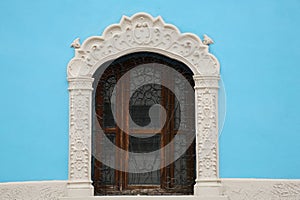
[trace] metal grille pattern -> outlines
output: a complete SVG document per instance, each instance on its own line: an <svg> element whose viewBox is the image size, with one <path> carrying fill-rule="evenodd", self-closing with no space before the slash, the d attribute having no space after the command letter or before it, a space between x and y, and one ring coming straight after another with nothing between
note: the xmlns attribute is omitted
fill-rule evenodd
<svg viewBox="0 0 300 200"><path fill-rule="evenodd" d="M101 77L98 84L95 97L95 111L93 133L93 156L92 161L93 169L92 174L93 184L95 188L95 195L115 195L138 194L160 195L177 194L192 194L195 177L195 152L194 141L191 146L187 146L187 135L178 131L180 125L183 132L195 133L194 127L194 104L187 101L188 98L194 98L193 94L185 94L187 86L181 83L178 77L170 77L150 67L136 68L138 66L144 64L163 64L173 68L185 77L193 87L192 73L184 64L163 56L157 54L144 52L124 56L116 60L109 66ZM167 115L165 124L163 124L163 129L160 130L162 114L154 110L156 119L154 124L146 129L139 129L133 128L128 119L129 115L136 124L142 127L147 126L150 122L149 112L151 107L157 104L163 106ZM118 147L130 152L140 153L139 156L131 156L119 157L114 150L108 147L97 133L102 129L108 139ZM158 170L151 171L151 166L142 164L146 160L153 162L156 165L160 165L167 159L171 159L176 156L181 148L187 149L183 155L171 164ZM159 151L159 153L151 157L143 157L144 153L158 150L175 138L177 134L172 153ZM117 117L121 118L123 123L127 123L128 133L125 132L118 127L112 113L112 109L117 109ZM118 80L130 70L130 80L114 93L113 92ZM122 104L124 98L130 98L128 107L129 109L128 113L118 113L118 104ZM180 95L175 96L170 90L160 84L165 81L172 81L175 91L180 91ZM124 171L119 171L102 164L103 159L105 159L105 163L124 164ZM126 172L126 168L132 171L137 168L147 168L151 172L141 173L132 173ZM112 94L116 100L116 105L111 104ZM146 80L151 80L152 84L143 84ZM186 103L179 105L179 100ZM131 89L135 92L130 93ZM99 126L95 125L97 122Z"/></svg>

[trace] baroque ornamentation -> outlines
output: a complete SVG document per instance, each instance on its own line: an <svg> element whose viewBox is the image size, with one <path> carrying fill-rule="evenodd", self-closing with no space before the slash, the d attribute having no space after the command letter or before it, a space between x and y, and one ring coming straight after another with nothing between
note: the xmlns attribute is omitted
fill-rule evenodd
<svg viewBox="0 0 300 200"><path fill-rule="evenodd" d="M208 50L208 45L213 43L212 39L205 35L203 43L198 36L188 33L182 35L175 26L165 23L161 17L154 18L146 13L139 13L131 17L124 16L121 20L120 24L110 25L104 32L102 36L96 36L88 38L81 46L78 38L70 45L76 49L76 56L69 62L68 69L68 77L91 77L96 70L103 62L129 52L133 50L134 52L146 50L161 53L167 53L171 56L179 57L185 61L188 66L190 66L195 74L210 75L219 75L219 64L217 60Z"/></svg>
<svg viewBox="0 0 300 200"><path fill-rule="evenodd" d="M70 115L69 136L69 149L70 147L69 156L69 180L90 180L90 145L91 135L90 137L91 123L90 115L91 101L92 86L93 78L88 78L82 79L78 78L79 79L69 79L70 102L69 117Z"/></svg>
<svg viewBox="0 0 300 200"><path fill-rule="evenodd" d="M203 76L195 75L194 78L195 83L195 87L196 89L201 88L214 88L218 89L219 87L219 76Z"/></svg>
<svg viewBox="0 0 300 200"><path fill-rule="evenodd" d="M213 55L209 53L209 45L213 43L212 39L205 35L203 43L198 36L188 33L182 34L175 26L165 23L160 16L155 18L145 13L139 13L131 17L123 16L119 24L112 25L106 28L102 36L94 36L89 38L80 44L79 39L74 40L71 46L75 49L75 56L69 63L67 68L70 96L70 123L69 130L70 134L69 171L70 188L74 189L79 188L76 184L79 183L90 185L91 179L91 131L92 95L93 75L100 66L106 62L127 54L131 53L147 51L161 54L177 60L186 64L194 74L196 95L196 114L197 120L196 129L198 140L196 146L198 150L197 161L197 179L212 180L218 179L218 150L217 137L218 133L217 124L217 93L220 68L217 60ZM92 194L91 187L86 185L81 187L86 191L84 195ZM73 180L74 187L71 185Z"/></svg>
<svg viewBox="0 0 300 200"><path fill-rule="evenodd" d="M70 168L69 177L71 180L75 180L88 179L89 177L89 168L90 162L89 164L90 158L89 160L90 152L90 135L89 131L91 126L89 118L90 98L90 91L86 90L73 90L70 94L70 142L69 140L70 146L70 158L69 162Z"/></svg>
<svg viewBox="0 0 300 200"><path fill-rule="evenodd" d="M204 88L202 89L196 89L197 109L196 113L197 119L197 141L198 139L197 146L198 168L197 172L198 174L198 179L218 179L218 153L217 142L218 138L217 125L217 89L212 89Z"/></svg>

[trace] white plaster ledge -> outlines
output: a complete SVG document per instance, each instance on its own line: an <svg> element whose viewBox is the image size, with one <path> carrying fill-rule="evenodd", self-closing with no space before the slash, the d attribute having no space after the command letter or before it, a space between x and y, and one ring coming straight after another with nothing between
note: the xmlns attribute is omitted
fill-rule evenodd
<svg viewBox="0 0 300 200"><path fill-rule="evenodd" d="M16 182L0 183L0 200L58 200L60 196L61 197L66 196L67 192L67 181L33 181L31 182Z"/></svg>
<svg viewBox="0 0 300 200"><path fill-rule="evenodd" d="M182 195L178 196L163 196L165 195L157 196L147 196L142 195L138 196L107 196L89 197L81 197L71 198L61 198L61 200L228 200L228 198L224 196L225 197L215 196L200 196L202 197L196 196L186 196Z"/></svg>
<svg viewBox="0 0 300 200"><path fill-rule="evenodd" d="M300 200L300 179L239 179L233 178L235 179L222 179L223 193L229 197L230 197L230 200Z"/></svg>
<svg viewBox="0 0 300 200"><path fill-rule="evenodd" d="M223 192L221 192L231 200L300 200L300 179L221 179ZM67 197L67 181L36 181L32 182L20 182L0 183L0 200L71 200L71 198ZM142 196L103 196L79 198L72 198L72 200L125 200L129 199L140 200L152 200L156 199L171 200L184 200L182 199L191 200L217 200L213 197L182 196ZM221 197L221 199L226 199L226 197Z"/></svg>

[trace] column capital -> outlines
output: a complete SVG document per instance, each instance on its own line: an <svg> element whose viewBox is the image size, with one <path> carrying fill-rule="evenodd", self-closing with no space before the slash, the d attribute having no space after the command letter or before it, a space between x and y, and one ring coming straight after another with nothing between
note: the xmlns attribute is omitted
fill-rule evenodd
<svg viewBox="0 0 300 200"><path fill-rule="evenodd" d="M195 89L204 88L214 88L218 89L219 87L219 82L218 84L220 77L221 76L208 76L198 75L194 75L193 77L195 84Z"/></svg>
<svg viewBox="0 0 300 200"><path fill-rule="evenodd" d="M69 85L69 91L74 90L93 90L93 84L94 78L70 78L68 79Z"/></svg>

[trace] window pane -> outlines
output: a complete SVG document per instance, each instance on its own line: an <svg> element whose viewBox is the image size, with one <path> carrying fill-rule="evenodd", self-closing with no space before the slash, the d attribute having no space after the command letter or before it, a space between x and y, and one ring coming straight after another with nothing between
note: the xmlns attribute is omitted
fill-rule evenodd
<svg viewBox="0 0 300 200"><path fill-rule="evenodd" d="M140 87L138 87L135 85L137 88L131 96L130 100L129 111L131 117L134 123L138 125L138 127L133 126L133 124L129 124L131 128L142 128L146 126L150 128L156 128L160 127L160 118L161 113L157 110L153 110L154 112L152 116L152 120L151 122L150 115L150 109L153 105L160 104L161 102L161 89L162 91L161 85L155 84L147 84ZM133 83L130 84L133 85Z"/></svg>
<svg viewBox="0 0 300 200"><path fill-rule="evenodd" d="M136 185L140 184L145 185L160 185L160 170L153 171L150 169L156 168L157 165L160 165L160 154L158 150L157 155L150 156L142 153L154 152L160 148L160 135L156 133L156 135L146 138L146 135L143 135L143 138L138 137L130 136L129 141L129 151L132 152L139 153L134 156L131 155L129 158L129 171L138 171L142 169L151 172L141 173L128 173L128 184L132 184Z"/></svg>
<svg viewBox="0 0 300 200"><path fill-rule="evenodd" d="M175 174L174 180L175 188L179 186L183 187L181 188L188 187L194 184L194 175L193 177L194 171L194 155L195 157L193 150L191 153L191 151L187 145L186 140L187 135L183 134L177 134L175 140L175 144L174 155L178 157L178 152L183 152L183 150L188 150L182 155L181 155L179 159L174 162L174 176Z"/></svg>
<svg viewBox="0 0 300 200"><path fill-rule="evenodd" d="M112 113L111 107L114 107L114 105L109 103L104 103L103 114L103 120L104 128L110 128L115 127L115 122L114 117Z"/></svg>
<svg viewBox="0 0 300 200"><path fill-rule="evenodd" d="M152 116L152 122L150 126L150 124L151 120L149 116L149 111L151 107L152 106L142 105L134 105L130 106L130 114L132 118L133 122L142 128L146 126L147 126L150 128L158 128L161 126L160 123L160 113L158 112L154 113L156 114ZM133 127L132 123L130 127Z"/></svg>
<svg viewBox="0 0 300 200"><path fill-rule="evenodd" d="M111 103L111 101L112 95L116 95L113 92L116 83L116 79L115 75L110 77L106 79L105 82L98 84L103 84L103 88L104 90L102 91L103 97L103 103L102 101L103 109L103 122L104 128L110 128L115 127L115 123L114 118L112 112L112 108L116 108Z"/></svg>
<svg viewBox="0 0 300 200"><path fill-rule="evenodd" d="M115 164L115 148L108 147L108 146L109 145L104 142L102 142L101 147L102 145L101 152L101 161L105 162L110 164L110 166L114 166ZM101 170L101 184L106 185L113 185L115 181L115 171L114 169L107 166L102 163ZM111 142L115 144L115 138L116 140L115 134L106 134L106 136Z"/></svg>

